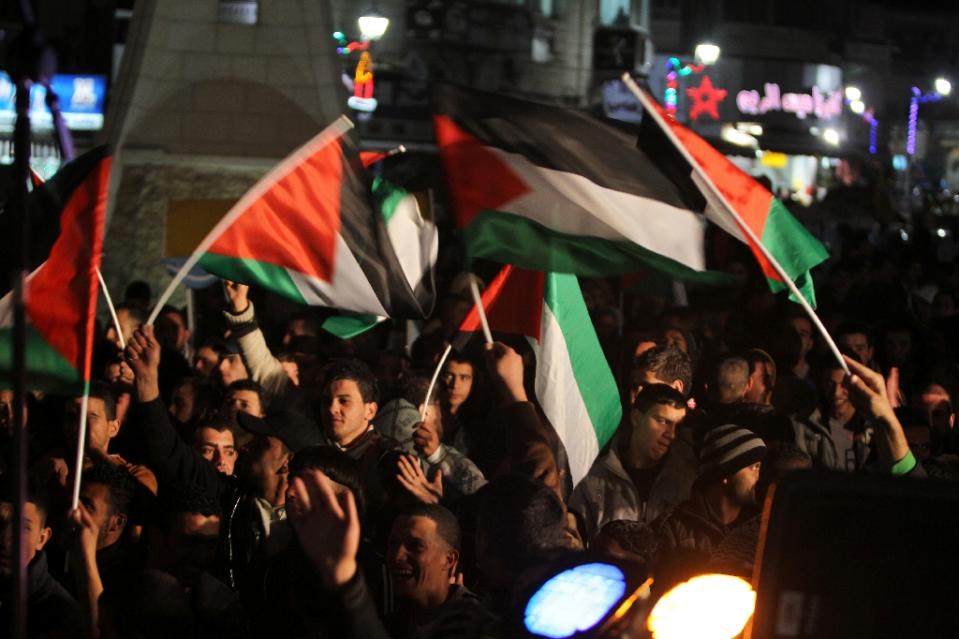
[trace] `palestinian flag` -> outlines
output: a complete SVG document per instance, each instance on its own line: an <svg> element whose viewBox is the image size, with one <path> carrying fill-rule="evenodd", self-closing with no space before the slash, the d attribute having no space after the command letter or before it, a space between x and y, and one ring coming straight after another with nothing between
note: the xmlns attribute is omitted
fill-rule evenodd
<svg viewBox="0 0 959 639"><path fill-rule="evenodd" d="M486 258L538 270L596 277L653 268L685 281L720 281L726 277L705 271L703 245L704 220L700 214L706 203L695 187L680 191L657 167L656 159L635 148L635 135L580 112L439 84L434 91L434 124L440 152L455 209L456 223L462 231L469 256Z"/></svg>
<svg viewBox="0 0 959 639"><path fill-rule="evenodd" d="M425 318L433 301L432 278L420 276L413 287L402 269L406 250L421 256L421 246L393 246L385 224L373 201L372 186L351 140L343 134L352 126L343 117L274 168L238 201L201 244L202 254L198 263L206 271L228 279L261 286L303 304L329 307L382 317Z"/></svg>
<svg viewBox="0 0 959 639"><path fill-rule="evenodd" d="M733 215L690 164L689 160L667 137L661 126L666 126L704 172L707 180L713 184L794 282L813 309L816 305L811 269L829 258L828 251L788 210L774 195L698 135L672 119L650 99L658 117L644 118L639 141L640 148L656 149L661 163L679 184L695 184L705 196L708 204L705 213L710 220L741 241L748 244L772 290L778 292L787 289L783 279L760 248L750 240Z"/></svg>
<svg viewBox="0 0 959 639"><path fill-rule="evenodd" d="M379 211L386 226L386 231L404 276L413 290L431 290L433 269L438 257L438 231L436 225L422 217L416 196L377 176L373 181L372 191L375 208ZM326 319L322 325L322 329L347 340L368 330L387 318L375 315L343 312Z"/></svg>
<svg viewBox="0 0 959 639"><path fill-rule="evenodd" d="M97 273L100 263L111 160L102 148L93 155L82 157L62 168L67 178L57 176L37 188L31 197L45 190L44 196L51 202L62 196L64 200L56 228L59 232L45 261L28 276L25 294L27 326L27 384L31 389L80 393L90 378L98 285ZM12 372L13 349L12 334L14 308L11 291L0 299L0 381L7 382ZM79 167L87 167L84 179L74 182ZM68 182L74 187L70 193L61 193L58 189Z"/></svg>
<svg viewBox="0 0 959 639"><path fill-rule="evenodd" d="M482 301L492 331L525 336L533 348L536 358L535 393L542 410L564 444L574 485L584 477L601 449L612 437L621 419L620 395L590 319L577 279L575 275L530 271L506 265L482 294ZM460 332L476 332L482 330L475 305L460 327Z"/></svg>
<svg viewBox="0 0 959 639"><path fill-rule="evenodd" d="M90 176L97 171L99 166L108 156L107 146L101 146L90 150L64 165L49 180L44 181L32 169L30 179L34 189L28 194L26 209L30 225L27 271L33 272L47 259L54 243L61 234L61 218L68 201ZM0 296L8 292L13 278L17 251L9 244L10 238L16 237L21 210L5 207L0 214L0 240L3 244L0 250ZM4 187L10 189L14 187L15 182L11 175ZM10 196L4 192L0 197L5 200ZM14 168L4 167L4 174L8 168L11 174Z"/></svg>

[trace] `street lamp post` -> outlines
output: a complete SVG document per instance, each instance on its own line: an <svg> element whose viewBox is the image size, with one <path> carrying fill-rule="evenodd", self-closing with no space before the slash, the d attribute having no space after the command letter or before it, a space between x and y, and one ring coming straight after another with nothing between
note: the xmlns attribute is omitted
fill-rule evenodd
<svg viewBox="0 0 959 639"><path fill-rule="evenodd" d="M933 92L923 93L916 85L911 88L910 102L906 134L906 143L905 148L907 156L910 160L906 167L904 184L905 188L903 197L904 213L909 214L911 210L912 196L911 172L916 150L916 143L919 107L925 103L938 101L951 94L951 83L943 77L935 78Z"/></svg>

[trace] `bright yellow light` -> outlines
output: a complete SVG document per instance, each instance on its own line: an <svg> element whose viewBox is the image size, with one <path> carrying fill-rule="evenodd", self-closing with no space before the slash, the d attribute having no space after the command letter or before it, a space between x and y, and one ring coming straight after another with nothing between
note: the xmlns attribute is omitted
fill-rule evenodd
<svg viewBox="0 0 959 639"><path fill-rule="evenodd" d="M673 588L658 601L648 618L647 625L655 639L732 639L740 634L754 611L756 595L749 583L740 578L728 575L712 574L695 577Z"/></svg>
<svg viewBox="0 0 959 639"><path fill-rule="evenodd" d="M854 100L849 103L850 108L854 113L858 114L862 114L865 110L865 104L860 100Z"/></svg>

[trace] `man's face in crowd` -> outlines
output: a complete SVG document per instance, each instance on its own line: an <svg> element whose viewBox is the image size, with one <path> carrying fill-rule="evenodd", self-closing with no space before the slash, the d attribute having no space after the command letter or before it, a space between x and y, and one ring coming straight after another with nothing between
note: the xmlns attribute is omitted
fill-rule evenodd
<svg viewBox="0 0 959 639"><path fill-rule="evenodd" d="M931 457L932 451L932 446L931 442L932 438L931 433L929 428L924 426L905 426L903 429L908 444L915 458L921 462L925 461Z"/></svg>
<svg viewBox="0 0 959 639"><path fill-rule="evenodd" d="M868 337L862 333L852 333L840 335L840 345L844 345L854 352L861 362L867 365L871 365L874 353L874 348L870 345Z"/></svg>
<svg viewBox="0 0 959 639"><path fill-rule="evenodd" d="M674 347L683 352L688 354L688 343L682 331L675 329L667 329L664 334L664 339L667 346Z"/></svg>
<svg viewBox="0 0 959 639"><path fill-rule="evenodd" d="M282 342L283 346L288 346L294 338L304 335L314 335L314 333L309 325L309 322L303 319L293 319L288 323L282 338Z"/></svg>
<svg viewBox="0 0 959 639"><path fill-rule="evenodd" d="M45 518L35 504L29 501L25 503L23 514L26 531L26 557L28 564L52 537L52 529L46 526ZM13 538L17 528L13 518L13 504L8 502L0 502L0 577L7 578L14 573Z"/></svg>
<svg viewBox="0 0 959 639"><path fill-rule="evenodd" d="M262 405L258 392L251 390L230 390L224 401L223 408L223 414L230 422L235 421L236 413L243 412L258 417L263 417Z"/></svg>
<svg viewBox="0 0 959 639"><path fill-rule="evenodd" d="M109 441L118 434L120 428L119 419L108 419L105 402L100 398L90 397L88 405L87 428L87 449L106 455L108 451ZM75 443L77 438L81 406L81 398L75 398L72 404L68 404L65 416L66 421L64 425L68 440Z"/></svg>
<svg viewBox="0 0 959 639"><path fill-rule="evenodd" d="M354 380L348 379L340 379L332 382L323 398L324 404L323 418L325 431L331 439L342 446L349 445L368 430L369 423L376 414L377 406L376 402L364 402L358 383Z"/></svg>
<svg viewBox="0 0 959 639"><path fill-rule="evenodd" d="M236 449L234 435L232 431L228 429L221 431L211 427L200 427L195 431L194 448L207 460L214 464L218 472L228 475L233 474L238 453Z"/></svg>
<svg viewBox="0 0 959 639"><path fill-rule="evenodd" d="M636 467L644 468L654 465L664 458L676 436L676 429L678 424L685 416L686 408L675 408L669 404L655 404L646 411L632 410L631 414L632 434L630 444L630 451L631 463Z"/></svg>
<svg viewBox="0 0 959 639"><path fill-rule="evenodd" d="M104 484L96 483L84 483L81 487L79 499L81 504L87 511L97 525L99 530L97 542L97 550L101 549L111 545L117 541L122 534L127 522L127 515L113 513L110 504L110 487Z"/></svg>
<svg viewBox="0 0 959 639"><path fill-rule="evenodd" d="M832 417L839 417L844 415L853 409L852 405L850 401L848 391L844 384L844 373L842 369L832 369L826 371L823 375L823 391L827 409Z"/></svg>
<svg viewBox="0 0 959 639"><path fill-rule="evenodd" d="M951 397L944 387L938 384L929 384L923 390L919 398L920 407L929 415L929 424L935 434L942 435L950 431L954 426L954 414L952 408Z"/></svg>
<svg viewBox="0 0 959 639"><path fill-rule="evenodd" d="M727 493L734 503L740 506L747 506L756 504L756 485L758 481L761 467L761 464L757 462L745 468L741 469L726 480L728 489Z"/></svg>
<svg viewBox="0 0 959 639"><path fill-rule="evenodd" d="M13 401L14 397L12 390L4 389L0 391L0 431L12 434L14 407ZM24 404L24 425L27 420L27 408Z"/></svg>
<svg viewBox="0 0 959 639"><path fill-rule="evenodd" d="M394 523L389 537L386 560L395 592L399 598L415 602L423 607L431 607L443 602L448 595L450 578L455 574L458 555L438 534L436 522L427 517L416 516L410 517L400 516Z"/></svg>
<svg viewBox="0 0 959 639"><path fill-rule="evenodd" d="M886 334L885 343L890 365L899 366L905 363L911 354L912 348L911 334L907 331L891 331Z"/></svg>
<svg viewBox="0 0 959 639"><path fill-rule="evenodd" d="M248 373L240 355L227 353L223 355L217 368L224 386L228 386L233 382L248 378Z"/></svg>
<svg viewBox="0 0 959 639"><path fill-rule="evenodd" d="M220 357L216 350L208 346L202 346L196 351L193 362L193 370L204 379L209 378L218 367Z"/></svg>
<svg viewBox="0 0 959 639"><path fill-rule="evenodd" d="M195 396L193 384L183 384L174 388L172 392L169 412L172 418L178 422L184 424L189 422L193 418Z"/></svg>
<svg viewBox="0 0 959 639"><path fill-rule="evenodd" d="M765 401L769 390L766 386L765 382L767 374L766 362L759 361L754 364L752 373L750 375L750 384L747 385L747 389L744 398L745 402L758 403Z"/></svg>
<svg viewBox="0 0 959 639"><path fill-rule="evenodd" d="M444 376L444 383L446 387L449 399L451 409L455 411L464 403L469 396L473 382L473 366L465 362L448 362Z"/></svg>
<svg viewBox="0 0 959 639"><path fill-rule="evenodd" d="M164 346L178 350L183 348L189 338L190 332L180 314L175 312L167 312L158 318L156 324L156 336L158 341Z"/></svg>
<svg viewBox="0 0 959 639"><path fill-rule="evenodd" d="M288 466L293 454L280 439L270 436L257 436L244 447L239 457L240 463L237 467L237 472L259 496L267 500L275 507L285 504L285 494L288 487Z"/></svg>
<svg viewBox="0 0 959 639"><path fill-rule="evenodd" d="M813 338L813 329L811 324L807 318L791 318L789 323L800 337L801 341L801 355L804 357L812 351L814 345Z"/></svg>
<svg viewBox="0 0 959 639"><path fill-rule="evenodd" d="M220 519L217 515L204 515L197 513L179 513L172 527L165 536L166 545L173 565L171 569L177 577L189 584L195 584L201 572L209 568L214 562L219 541Z"/></svg>

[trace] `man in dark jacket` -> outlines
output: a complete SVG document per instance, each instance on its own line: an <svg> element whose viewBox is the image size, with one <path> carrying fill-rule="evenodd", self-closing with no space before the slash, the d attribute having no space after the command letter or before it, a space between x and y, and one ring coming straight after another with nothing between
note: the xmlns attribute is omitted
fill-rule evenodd
<svg viewBox="0 0 959 639"><path fill-rule="evenodd" d="M160 350L150 327L144 326L137 330L128 343L126 357L136 375L137 403L133 420L144 443L149 466L157 472L161 484L196 486L221 505L225 520L220 558L225 565L218 573L231 587L242 589L246 583L256 584L255 566L264 555L277 551L290 536L286 523L285 498L289 459L296 450L320 443L320 433L311 420L293 412L275 413L265 420L242 413L238 421L253 437L240 454L236 468L237 476L232 477L219 473L214 466L178 436L159 397L157 374Z"/></svg>
<svg viewBox="0 0 959 639"><path fill-rule="evenodd" d="M43 548L52 536L52 529L48 526L45 501L31 486L23 512L26 531L26 559L28 563L27 586L27 638L63 638L75 636L81 626L80 610L77 603L60 583L49 574L47 560ZM0 479L0 628L11 629L13 625L13 575L15 567L13 552L13 540L18 528L13 519L13 487L7 477Z"/></svg>
<svg viewBox="0 0 959 639"><path fill-rule="evenodd" d="M733 424L713 428L706 434L700 454L698 474L691 498L677 506L654 523L659 545L656 575L657 582L665 587L690 576L707 563L713 550L729 531L756 502L755 490L761 462L766 452L765 442L750 431Z"/></svg>

